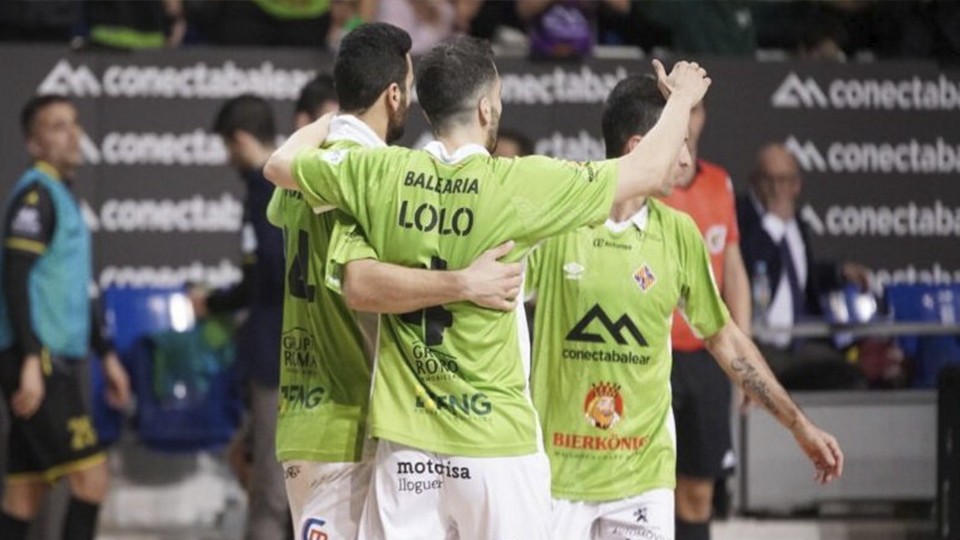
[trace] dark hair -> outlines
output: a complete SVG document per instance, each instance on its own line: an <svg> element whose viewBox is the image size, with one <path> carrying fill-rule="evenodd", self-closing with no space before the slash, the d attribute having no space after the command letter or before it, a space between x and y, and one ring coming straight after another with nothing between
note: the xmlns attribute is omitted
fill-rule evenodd
<svg viewBox="0 0 960 540"><path fill-rule="evenodd" d="M334 76L340 108L345 112L357 114L366 111L392 83L396 83L405 91L405 81L409 68L406 58L413 44L407 31L386 23L368 23L358 27L345 36L341 42L334 66Z"/></svg>
<svg viewBox="0 0 960 540"><path fill-rule="evenodd" d="M21 129L24 136L30 136L37 116L40 111L53 104L61 103L74 104L67 96L59 94L46 94L33 97L21 108L20 121Z"/></svg>
<svg viewBox="0 0 960 540"><path fill-rule="evenodd" d="M602 114L602 131L608 158L620 157L628 140L635 135L644 135L658 122L666 102L657 84L657 80L651 75L632 75L620 81L607 98Z"/></svg>
<svg viewBox="0 0 960 540"><path fill-rule="evenodd" d="M262 143L267 144L274 144L276 137L276 132L273 112L267 101L257 96L251 95L242 95L229 100L222 105L215 118L213 130L224 138L232 137L236 131L243 131L249 133Z"/></svg>
<svg viewBox="0 0 960 540"><path fill-rule="evenodd" d="M295 106L295 113L304 113L313 118L319 117L318 112L325 102L338 102L337 94L333 76L325 73L321 73L305 85L302 89Z"/></svg>
<svg viewBox="0 0 960 540"><path fill-rule="evenodd" d="M498 135L498 141L511 140L516 143L521 156L527 156L533 154L534 148L533 141L525 134L518 130L507 128L500 128Z"/></svg>
<svg viewBox="0 0 960 540"><path fill-rule="evenodd" d="M456 121L458 116L471 110L474 105L470 101L478 96L497 78L497 72L491 48L486 41L467 36L461 36L437 45L422 57L418 64L417 89L418 100L434 129L439 129L452 121Z"/></svg>

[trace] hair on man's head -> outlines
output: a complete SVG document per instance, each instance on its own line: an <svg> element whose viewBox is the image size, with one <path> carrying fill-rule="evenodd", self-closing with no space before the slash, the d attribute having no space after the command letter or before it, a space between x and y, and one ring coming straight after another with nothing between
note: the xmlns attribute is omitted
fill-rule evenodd
<svg viewBox="0 0 960 540"><path fill-rule="evenodd" d="M611 92L605 103L602 115L602 128L607 158L613 158L621 156L628 141L635 135L644 135L657 123L666 104L666 100L659 89L656 78L651 75L631 75L620 81Z"/></svg>
<svg viewBox="0 0 960 540"><path fill-rule="evenodd" d="M423 56L418 64L417 93L419 103L434 128L438 129L452 122L460 121L462 116L471 112L475 101L497 78L497 72L491 48L487 42L473 37L463 36L447 41L436 46Z"/></svg>
<svg viewBox="0 0 960 540"><path fill-rule="evenodd" d="M262 98L252 95L242 95L229 100L222 105L217 114L214 122L213 131L225 138L230 138L238 131L248 132L263 144L274 144L276 137L276 131L273 112L268 102Z"/></svg>
<svg viewBox="0 0 960 540"><path fill-rule="evenodd" d="M72 102L67 96L59 94L45 94L32 97L21 109L20 120L20 126L24 136L29 137L32 133L36 119L40 112L47 107L54 104L63 103L72 104Z"/></svg>
<svg viewBox="0 0 960 540"><path fill-rule="evenodd" d="M324 104L329 102L338 103L338 98L333 76L325 73L319 74L302 88L295 106L295 113L303 113L307 115L311 118L317 118Z"/></svg>
<svg viewBox="0 0 960 540"><path fill-rule="evenodd" d="M334 68L334 75L338 100L342 111L353 114L363 113L373 105L379 97L392 83L397 83L403 92L409 68L407 56L412 46L411 38L407 32L395 26L385 23L368 23L358 27L345 36L336 57Z"/></svg>

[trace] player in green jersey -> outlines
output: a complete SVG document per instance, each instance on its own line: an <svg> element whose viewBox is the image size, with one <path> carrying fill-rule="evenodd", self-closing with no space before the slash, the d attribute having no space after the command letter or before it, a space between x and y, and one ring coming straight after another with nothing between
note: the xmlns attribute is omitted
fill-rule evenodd
<svg viewBox="0 0 960 540"><path fill-rule="evenodd" d="M372 468L372 451L365 452L366 414L371 379L372 341L376 334L376 318L352 311L342 298L323 286L329 239L337 221L347 218L338 212L317 213L299 192L277 189L268 209L269 220L284 230L287 263L281 352L280 401L277 432L277 455L285 470L285 481L297 538L355 539ZM328 148L382 147L399 137L405 122L413 78L409 60L410 39L405 31L385 23L361 26L344 39L333 69L344 113L333 119ZM416 308L464 299L495 308L519 285L521 271L518 264L505 265L495 262L498 255L508 252L509 245L482 255L474 265L458 273L409 269L377 262L394 294L413 303ZM375 310L376 304L364 307Z"/></svg>
<svg viewBox="0 0 960 540"><path fill-rule="evenodd" d="M439 140L420 152L396 148L315 150L328 131L323 121L298 131L274 154L266 169L267 178L284 187L301 189L305 199L313 205L334 205L355 218L380 260L415 267L461 269L484 250L513 238L517 245L511 256L517 260L544 238L603 220L613 203L651 192L673 163L683 144L690 107L703 96L710 82L699 65L682 62L667 76L657 61L663 82L674 90L660 123L634 152L619 160L580 164L539 157L504 160L491 157L501 110L500 82L489 48L471 38L460 38L436 47L421 60L417 84L418 98ZM527 387L528 371L524 317L481 309L461 302L382 318L371 410L371 434L380 438L372 488L360 534L372 538L544 538L549 511L549 473Z"/></svg>
<svg viewBox="0 0 960 540"><path fill-rule="evenodd" d="M689 216L670 208L657 199L639 197L615 205L606 223L549 239L529 259L526 284L536 294L533 393L551 463L553 500L553 539L673 539L676 453L670 389L672 312L678 306L693 329L705 338L706 347L729 376L787 427L815 465L819 482L828 482L842 474L843 456L835 438L810 423L775 379L755 346L733 323L715 285L707 251L698 228ZM629 153L650 134L666 103L653 77L633 76L621 81L608 98L602 117L608 157ZM692 165L688 151L683 150L672 171L662 177L665 189L676 183L683 169Z"/></svg>

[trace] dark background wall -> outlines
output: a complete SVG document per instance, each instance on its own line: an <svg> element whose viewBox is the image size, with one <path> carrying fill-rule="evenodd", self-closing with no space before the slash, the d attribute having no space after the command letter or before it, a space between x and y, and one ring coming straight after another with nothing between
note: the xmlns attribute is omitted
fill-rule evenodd
<svg viewBox="0 0 960 540"><path fill-rule="evenodd" d="M27 163L17 120L21 105L35 92L61 92L76 98L88 136L83 147L88 164L77 177L77 190L89 207L88 217L96 233L97 275L101 285L172 284L188 279L217 285L238 278L240 182L226 163L225 149L209 127L222 100L249 91L274 101L281 133L289 133L293 100L315 71L329 69L331 58L303 51L199 49L138 53L73 53L50 47L7 46L0 48L0 96L0 189L6 192ZM960 71L943 71L933 63L810 64L701 59L713 76L701 156L728 168L739 191L744 190L756 150L767 141L787 142L804 170L804 217L813 223L817 251L822 257L855 260L874 268L880 281L960 280ZM649 70L647 61L594 60L583 64L546 64L506 58L498 62L503 80L504 113L501 125L526 131L536 142L537 152L577 159L595 159L604 156L599 126L600 107L609 90L624 74ZM426 123L415 109L403 143L416 145L428 139Z"/></svg>

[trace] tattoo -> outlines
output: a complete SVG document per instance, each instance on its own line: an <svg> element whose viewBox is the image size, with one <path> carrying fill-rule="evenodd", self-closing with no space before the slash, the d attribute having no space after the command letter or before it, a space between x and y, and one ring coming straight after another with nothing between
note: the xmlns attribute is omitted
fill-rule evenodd
<svg viewBox="0 0 960 540"><path fill-rule="evenodd" d="M760 374L755 367L748 362L745 357L741 356L734 359L731 363L731 369L740 379L741 385L746 392L756 399L769 411L775 416L779 416L779 411L771 395L768 387L765 381L763 381Z"/></svg>

